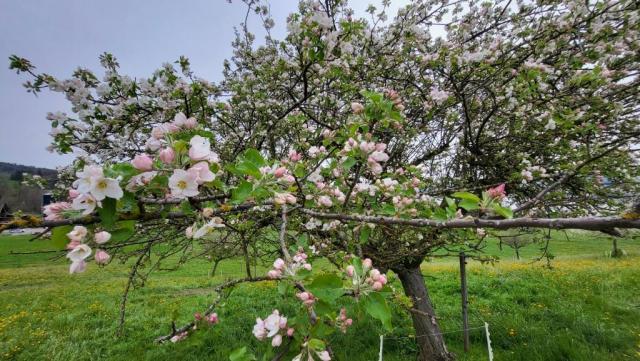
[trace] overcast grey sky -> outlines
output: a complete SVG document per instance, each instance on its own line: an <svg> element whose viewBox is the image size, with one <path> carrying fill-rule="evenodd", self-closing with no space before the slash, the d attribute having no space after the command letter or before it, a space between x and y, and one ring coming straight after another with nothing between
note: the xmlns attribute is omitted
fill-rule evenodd
<svg viewBox="0 0 640 361"><path fill-rule="evenodd" d="M68 78L76 67L81 66L100 72L98 55L105 51L112 53L118 58L122 73L134 76L147 76L164 62L177 60L181 54L189 57L194 71L197 75L209 80L220 80L223 60L231 55L230 44L234 36L234 27L243 21L246 8L237 0L230 4L225 0L147 0L143 1L119 0L100 1L94 0L0 0L0 61L5 63L0 68L0 161L50 167L67 164L73 158L49 153L44 149L50 142L49 123L45 118L46 112L69 109L63 96L45 91L37 97L27 93L21 85L27 78L8 69L8 56L14 54L28 58L39 70L61 78ZM277 24L273 34L280 38L285 34L285 17L297 8L297 0L271 0L271 9ZM368 3L379 4L379 0L352 0L353 8L362 15ZM393 0L393 13L410 0ZM257 18L249 23L257 29Z"/></svg>

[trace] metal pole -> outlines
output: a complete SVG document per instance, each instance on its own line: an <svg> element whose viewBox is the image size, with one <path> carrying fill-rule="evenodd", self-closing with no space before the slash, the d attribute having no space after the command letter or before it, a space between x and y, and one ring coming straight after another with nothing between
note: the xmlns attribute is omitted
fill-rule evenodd
<svg viewBox="0 0 640 361"><path fill-rule="evenodd" d="M461 288L462 308L463 326L464 348L464 352L469 352L469 338L468 315L467 305L468 301L467 293L466 276L466 256L464 252L460 252L459 256L460 260L460 266Z"/></svg>

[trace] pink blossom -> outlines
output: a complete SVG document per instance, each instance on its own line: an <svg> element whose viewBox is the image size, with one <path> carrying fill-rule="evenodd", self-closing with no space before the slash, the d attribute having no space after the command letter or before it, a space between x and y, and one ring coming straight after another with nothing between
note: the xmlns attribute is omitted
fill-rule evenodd
<svg viewBox="0 0 640 361"><path fill-rule="evenodd" d="M74 189L69 189L68 191L68 195L69 199L73 200L74 199L78 197L81 193L78 191Z"/></svg>
<svg viewBox="0 0 640 361"><path fill-rule="evenodd" d="M377 281L375 282L374 282L372 286L373 290L378 291L382 289L383 287L382 283Z"/></svg>
<svg viewBox="0 0 640 361"><path fill-rule="evenodd" d="M499 200L503 199L506 195L505 188L505 184L503 183L493 188L491 188L487 190L487 194L492 198Z"/></svg>
<svg viewBox="0 0 640 361"><path fill-rule="evenodd" d="M135 156L131 163L134 167L135 168L141 171L150 171L152 168L153 164L153 160L146 154L140 154Z"/></svg>
<svg viewBox="0 0 640 361"><path fill-rule="evenodd" d="M322 206L326 207L330 207L334 204L333 203L330 197L326 196L320 196L318 199L318 203Z"/></svg>
<svg viewBox="0 0 640 361"><path fill-rule="evenodd" d="M280 258L279 258L275 260L273 264L274 269L279 270L283 270L286 264L284 260Z"/></svg>
<svg viewBox="0 0 640 361"><path fill-rule="evenodd" d="M367 258L362 261L362 262L363 267L366 269L370 269L372 266L372 260L369 258Z"/></svg>
<svg viewBox="0 0 640 361"><path fill-rule="evenodd" d="M162 125L158 125L160 126L156 126L152 129L151 134L153 138L158 140L163 138L165 134L166 128Z"/></svg>
<svg viewBox="0 0 640 361"><path fill-rule="evenodd" d="M369 168L373 174L377 175L381 174L383 170L381 165L377 162L372 160L373 159L369 159L368 164Z"/></svg>
<svg viewBox="0 0 640 361"><path fill-rule="evenodd" d="M386 275L382 274L381 274L378 280L382 285L386 285L387 283L387 279Z"/></svg>
<svg viewBox="0 0 640 361"><path fill-rule="evenodd" d="M302 155L294 150L291 150L289 153L289 158L292 162L296 162L302 159Z"/></svg>
<svg viewBox="0 0 640 361"><path fill-rule="evenodd" d="M162 162L166 164L170 164L174 161L175 157L175 152L172 147L168 147L163 149L159 152L159 157Z"/></svg>
<svg viewBox="0 0 640 361"><path fill-rule="evenodd" d="M206 318L209 324L214 325L218 323L219 321L219 319L217 313L212 313Z"/></svg>
<svg viewBox="0 0 640 361"><path fill-rule="evenodd" d="M198 312L197 311L194 315L194 319L197 321L203 320L202 319L202 315Z"/></svg>
<svg viewBox="0 0 640 361"><path fill-rule="evenodd" d="M72 240L66 245L66 249L71 250L75 248L81 244L81 242L76 240L77 241Z"/></svg>
<svg viewBox="0 0 640 361"><path fill-rule="evenodd" d="M83 260L79 260L81 261L76 261L72 262L72 263L69 270L70 274L79 273L81 273L85 271L86 269L86 262Z"/></svg>
<svg viewBox="0 0 640 361"><path fill-rule="evenodd" d="M191 174L195 179L197 184L201 184L213 181L215 177L214 173L210 170L208 162L202 161L197 163L186 171Z"/></svg>
<svg viewBox="0 0 640 361"><path fill-rule="evenodd" d="M103 250L97 250L94 256L94 259L97 264L99 264L104 265L108 263L111 257L108 253Z"/></svg>
<svg viewBox="0 0 640 361"><path fill-rule="evenodd" d="M380 274L379 270L375 269L372 269L370 272L370 276L373 281L379 281L380 277L381 274Z"/></svg>
<svg viewBox="0 0 640 361"><path fill-rule="evenodd" d="M376 147L375 143L371 142L362 141L359 145L360 150L368 154L374 151Z"/></svg>
<svg viewBox="0 0 640 361"><path fill-rule="evenodd" d="M98 244L103 244L110 240L111 236L110 232L102 231L94 234L94 241Z"/></svg>
<svg viewBox="0 0 640 361"><path fill-rule="evenodd" d="M279 347L282 343L282 337L279 333L272 338L272 347Z"/></svg>
<svg viewBox="0 0 640 361"><path fill-rule="evenodd" d="M281 277L281 272L277 270L270 270L267 274L267 276L271 279L277 279Z"/></svg>
<svg viewBox="0 0 640 361"><path fill-rule="evenodd" d="M281 179L281 181L287 184L291 184L295 183L295 179L293 175L289 174L285 174Z"/></svg>
<svg viewBox="0 0 640 361"><path fill-rule="evenodd" d="M283 167L279 167L273 173L275 178L280 178L284 176L286 174L287 170L287 169Z"/></svg>
<svg viewBox="0 0 640 361"><path fill-rule="evenodd" d="M353 277L353 276L355 272L355 267L352 265L350 265L346 267L346 273L349 277Z"/></svg>
<svg viewBox="0 0 640 361"><path fill-rule="evenodd" d="M63 220L63 212L71 209L71 204L67 202L59 202L57 203L52 203L48 205L44 206L43 212L45 216L45 220L49 220L53 221L58 220ZM78 191L73 190L76 192Z"/></svg>
<svg viewBox="0 0 640 361"><path fill-rule="evenodd" d="M73 241L82 242L86 236L87 235L87 231L86 227L82 226L74 226L73 230L70 232L66 234L69 239Z"/></svg>
<svg viewBox="0 0 640 361"><path fill-rule="evenodd" d="M187 129L192 129L196 127L197 126L197 122L196 118L192 117L185 119L183 126Z"/></svg>
<svg viewBox="0 0 640 361"><path fill-rule="evenodd" d="M287 335L288 337L292 337L295 331L293 328L288 328L287 331Z"/></svg>
<svg viewBox="0 0 640 361"><path fill-rule="evenodd" d="M389 157L387 154L381 151L373 151L368 158L369 162L384 162L388 161Z"/></svg>

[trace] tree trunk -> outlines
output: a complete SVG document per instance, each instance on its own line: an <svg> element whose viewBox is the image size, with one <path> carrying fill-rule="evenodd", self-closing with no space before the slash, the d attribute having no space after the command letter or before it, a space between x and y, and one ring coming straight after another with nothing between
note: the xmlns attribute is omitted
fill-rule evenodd
<svg viewBox="0 0 640 361"><path fill-rule="evenodd" d="M215 277L216 272L218 265L220 261L221 260L215 260L214 263L212 270L210 272L209 276L211 277Z"/></svg>
<svg viewBox="0 0 640 361"><path fill-rule="evenodd" d="M245 264L245 268L246 274L248 278L252 278L251 267L251 260L249 256L248 250L248 246L245 240L243 240L242 246L242 250L244 258Z"/></svg>
<svg viewBox="0 0 640 361"><path fill-rule="evenodd" d="M402 284L406 295L411 298L413 305L411 313L416 336L416 341L419 351L418 361L445 361L454 360L454 356L447 351L441 332L438 325L430 298L419 265L411 267L394 270L397 273Z"/></svg>

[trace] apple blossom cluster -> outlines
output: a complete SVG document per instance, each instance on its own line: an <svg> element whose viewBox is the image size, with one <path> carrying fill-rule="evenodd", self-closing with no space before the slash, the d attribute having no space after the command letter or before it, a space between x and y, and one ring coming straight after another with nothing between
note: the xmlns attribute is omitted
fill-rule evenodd
<svg viewBox="0 0 640 361"><path fill-rule="evenodd" d="M336 319L336 325L340 328L341 332L346 333L348 328L353 324L353 320L352 319L347 317L346 309L343 306L340 311L339 315Z"/></svg>
<svg viewBox="0 0 640 361"><path fill-rule="evenodd" d="M300 248L292 258L291 262L289 264L284 260L280 258L276 259L273 264L273 269L267 272L268 277L272 279L279 279L285 277L290 277L295 276L298 271L302 269L309 271L313 270L311 264L306 261L308 257L304 250Z"/></svg>
<svg viewBox="0 0 640 361"><path fill-rule="evenodd" d="M66 234L70 241L66 247L69 251L66 256L72 263L69 270L71 274L84 272L86 269L86 259L92 255L92 249L86 244L84 242L88 234L87 228L83 226L75 226L71 232ZM94 255L94 260L97 264L104 265L108 263L111 257L107 252L99 248ZM111 234L105 231L94 233L94 242L98 245L104 244L110 240Z"/></svg>
<svg viewBox="0 0 640 361"><path fill-rule="evenodd" d="M123 195L123 191L119 184L119 180L111 178L105 177L103 168L96 165L85 165L82 171L76 172L77 180L72 184L76 192L70 191L70 197L72 197L72 208L76 210L81 210L83 215L89 215L95 210L96 206L101 206L101 202L107 197L114 199L120 199Z"/></svg>
<svg viewBox="0 0 640 361"><path fill-rule="evenodd" d="M287 319L284 315L280 315L279 310L275 310L265 319L257 318L253 330L253 334L258 340L262 341L268 338L272 338L271 345L274 347L279 347L282 343L284 336L288 337L292 337L294 333L294 328L288 327L287 324Z"/></svg>
<svg viewBox="0 0 640 361"><path fill-rule="evenodd" d="M377 268L373 268L371 259L367 258L362 261L362 273L358 274L356 267L352 265L348 265L345 270L346 275L351 279L351 285L356 295L366 293L372 290L375 291L380 291L387 283L387 279L386 275L381 273Z"/></svg>

